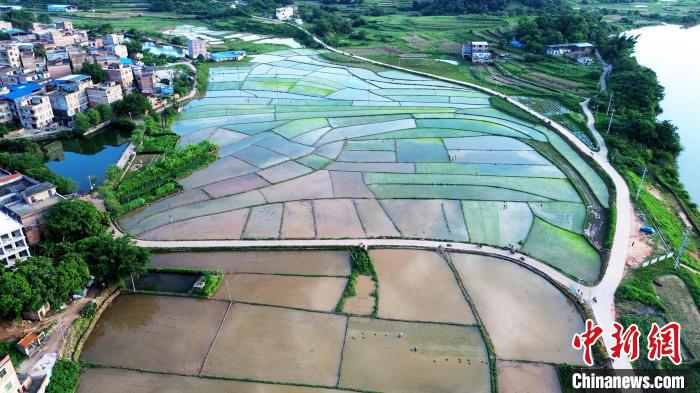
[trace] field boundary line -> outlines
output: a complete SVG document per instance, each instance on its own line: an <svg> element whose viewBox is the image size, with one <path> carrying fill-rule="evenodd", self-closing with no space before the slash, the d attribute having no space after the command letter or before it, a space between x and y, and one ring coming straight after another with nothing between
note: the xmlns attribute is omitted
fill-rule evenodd
<svg viewBox="0 0 700 393"><path fill-rule="evenodd" d="M338 377L336 385L336 387L340 388L340 382L343 362L344 356L344 352L348 336L349 322L351 316L347 315L346 318L345 328L344 335L343 343L340 354L340 360L338 370Z"/></svg>
<svg viewBox="0 0 700 393"><path fill-rule="evenodd" d="M229 312L233 304L233 302L229 300L227 308L224 314L221 322L219 327L205 356L199 371L197 374L198 377L202 375L203 370L207 362L211 352L226 321Z"/></svg>

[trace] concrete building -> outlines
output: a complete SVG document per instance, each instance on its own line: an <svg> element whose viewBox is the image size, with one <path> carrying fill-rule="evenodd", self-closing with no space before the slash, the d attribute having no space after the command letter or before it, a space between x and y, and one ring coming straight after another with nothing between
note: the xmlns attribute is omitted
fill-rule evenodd
<svg viewBox="0 0 700 393"><path fill-rule="evenodd" d="M55 23L57 27L58 28L65 31L69 31L74 29L72 21L68 20L63 20L59 21L56 21Z"/></svg>
<svg viewBox="0 0 700 393"><path fill-rule="evenodd" d="M121 86L116 83L117 82L110 81L86 89L89 103L92 108L104 103L111 104L124 98Z"/></svg>
<svg viewBox="0 0 700 393"><path fill-rule="evenodd" d="M24 98L41 91L44 88L40 85L35 83L21 83L19 84L13 84L9 85L10 92L3 96L3 100L9 103L11 112L14 119L19 120L19 113L20 101ZM0 79L5 83L6 75L0 75Z"/></svg>
<svg viewBox="0 0 700 393"><path fill-rule="evenodd" d="M22 393L24 390L22 385L19 380L13 365L10 357L4 354L0 353L0 392L5 393Z"/></svg>
<svg viewBox="0 0 700 393"><path fill-rule="evenodd" d="M206 58L207 56L207 44L206 40L200 39L188 39L188 49L189 57L193 59L197 59L200 55Z"/></svg>
<svg viewBox="0 0 700 393"><path fill-rule="evenodd" d="M89 107L89 103L86 89L93 86L90 76L86 75L69 75L52 81L52 85L56 86L56 90L52 91L48 94L49 98L55 117L61 120L68 121L72 120L77 113L86 111Z"/></svg>
<svg viewBox="0 0 700 393"><path fill-rule="evenodd" d="M295 13L295 7L291 5L288 5L283 7L277 8L275 13L276 19L283 21L292 19Z"/></svg>
<svg viewBox="0 0 700 393"><path fill-rule="evenodd" d="M126 45L119 44L117 45L105 45L104 49L106 49L108 53L120 58L127 58L128 56L128 50L126 46Z"/></svg>
<svg viewBox="0 0 700 393"><path fill-rule="evenodd" d="M487 42L479 41L474 41L472 42L465 42L462 47L462 58L471 60L472 63L477 64L484 64L492 62L492 57L489 49L489 45Z"/></svg>
<svg viewBox="0 0 700 393"><path fill-rule="evenodd" d="M28 357L30 357L40 350L44 343L43 341L46 335L43 331L37 334L30 332L23 337L15 344L15 348L23 354ZM42 318L37 320L39 321L43 320L43 315Z"/></svg>
<svg viewBox="0 0 700 393"><path fill-rule="evenodd" d="M73 5L54 4L50 4L48 5L47 6L47 11L50 12L73 13L78 11L78 7Z"/></svg>
<svg viewBox="0 0 700 393"><path fill-rule="evenodd" d="M22 261L29 257L30 253L27 241L24 235L22 225L0 210L0 267L7 268L14 266L18 262Z"/></svg>
<svg viewBox="0 0 700 393"><path fill-rule="evenodd" d="M39 242L44 222L44 214L57 203L65 198L56 192L56 186L48 182L41 182L20 173L13 173L0 169L0 210L22 225L24 229L24 234L29 245L33 245Z"/></svg>
<svg viewBox="0 0 700 393"><path fill-rule="evenodd" d="M43 94L32 94L19 100L18 105L18 117L23 127L29 129L42 129L53 123L54 115L49 97Z"/></svg>
<svg viewBox="0 0 700 393"><path fill-rule="evenodd" d="M125 36L121 34L108 34L102 37L102 41L104 46L110 45L110 46L123 44L125 41Z"/></svg>
<svg viewBox="0 0 700 393"><path fill-rule="evenodd" d="M116 64L111 64L107 67L106 71L111 81L117 82L122 88L125 92L129 91L133 88L134 80L133 70L130 66L119 63L114 63Z"/></svg>
<svg viewBox="0 0 700 393"><path fill-rule="evenodd" d="M546 50L546 54L550 56L557 57L562 57L562 56L574 59L581 57L590 55L593 51L595 45L585 42L579 43L569 43L561 44L547 45Z"/></svg>
<svg viewBox="0 0 700 393"><path fill-rule="evenodd" d="M0 101L0 124L5 124L13 121L13 119L12 112L10 108L11 106L8 102L4 101Z"/></svg>
<svg viewBox="0 0 700 393"><path fill-rule="evenodd" d="M15 68L21 67L22 65L20 57L20 52L17 44L5 44L0 47L0 65L4 65L9 66Z"/></svg>
<svg viewBox="0 0 700 393"><path fill-rule="evenodd" d="M0 21L0 30L12 30L13 28L13 26L11 22L4 21Z"/></svg>

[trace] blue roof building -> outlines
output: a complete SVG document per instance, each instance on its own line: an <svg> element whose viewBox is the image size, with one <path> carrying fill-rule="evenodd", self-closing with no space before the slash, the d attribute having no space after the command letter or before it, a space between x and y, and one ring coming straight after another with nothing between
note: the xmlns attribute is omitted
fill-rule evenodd
<svg viewBox="0 0 700 393"><path fill-rule="evenodd" d="M77 12L78 8L77 7L73 5L57 4L50 4L48 5L47 6L47 11L50 12Z"/></svg>
<svg viewBox="0 0 700 393"><path fill-rule="evenodd" d="M11 92L5 95L4 98L8 100L16 100L30 95L42 89L41 85L34 83L20 83L22 84L17 84L10 87Z"/></svg>
<svg viewBox="0 0 700 393"><path fill-rule="evenodd" d="M211 60L216 62L231 61L239 61L243 59L247 55L246 51L228 51L226 52L222 52L212 53L210 56Z"/></svg>
<svg viewBox="0 0 700 393"><path fill-rule="evenodd" d="M129 58L124 57L120 57L119 60L120 63L126 65L133 65L133 60Z"/></svg>

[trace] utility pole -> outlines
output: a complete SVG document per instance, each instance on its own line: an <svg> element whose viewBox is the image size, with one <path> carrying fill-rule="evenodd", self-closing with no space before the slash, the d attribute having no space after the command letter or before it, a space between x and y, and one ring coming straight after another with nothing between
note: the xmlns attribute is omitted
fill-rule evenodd
<svg viewBox="0 0 700 393"><path fill-rule="evenodd" d="M613 108L609 121L609 125L608 125L606 133L609 134L611 127L612 122L614 117L615 109Z"/></svg>
<svg viewBox="0 0 700 393"><path fill-rule="evenodd" d="M607 116L610 111L612 98L613 98L613 93L611 92L609 96L609 101L608 106L606 112L606 114Z"/></svg>
<svg viewBox="0 0 700 393"><path fill-rule="evenodd" d="M688 236L689 230L686 228L684 232L683 238L681 244L675 257L675 268L677 269L680 265L682 254L687 245L688 240Z"/></svg>
<svg viewBox="0 0 700 393"><path fill-rule="evenodd" d="M644 182L647 171L647 167L645 166L643 170L643 172L640 183L639 184L636 193L635 200L638 200L640 192L643 186L643 182Z"/></svg>
<svg viewBox="0 0 700 393"><path fill-rule="evenodd" d="M130 274L131 281L132 285L132 288L134 292L136 291L133 277L133 274Z"/></svg>

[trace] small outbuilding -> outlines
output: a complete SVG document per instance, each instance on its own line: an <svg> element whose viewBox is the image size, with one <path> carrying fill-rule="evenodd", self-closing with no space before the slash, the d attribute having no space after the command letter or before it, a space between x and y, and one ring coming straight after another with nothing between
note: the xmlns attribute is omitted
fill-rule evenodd
<svg viewBox="0 0 700 393"><path fill-rule="evenodd" d="M44 345L43 341L45 337L45 333L41 332L37 334L30 332L19 340L15 345L15 348L23 354L28 357L32 356L35 353Z"/></svg>

